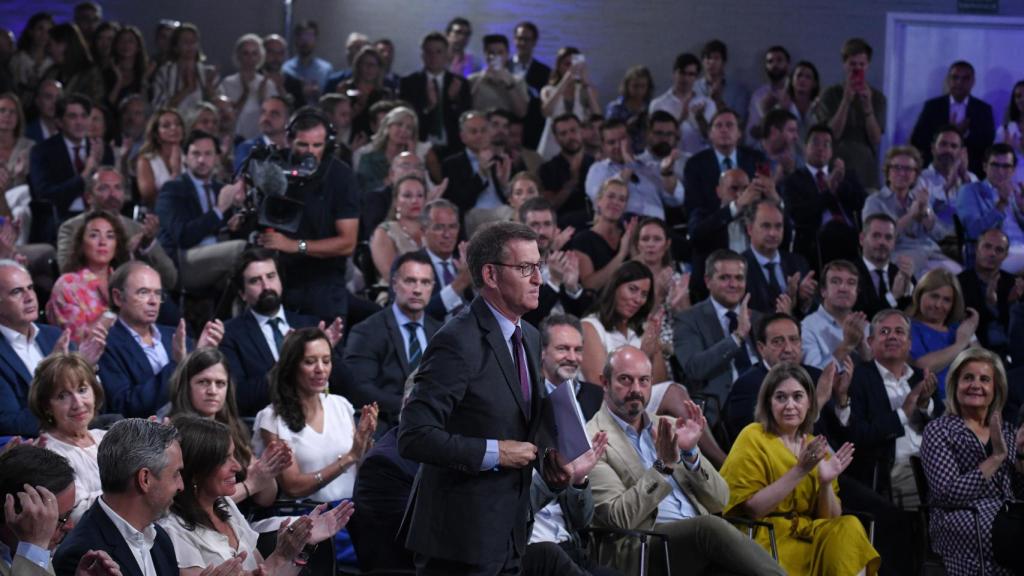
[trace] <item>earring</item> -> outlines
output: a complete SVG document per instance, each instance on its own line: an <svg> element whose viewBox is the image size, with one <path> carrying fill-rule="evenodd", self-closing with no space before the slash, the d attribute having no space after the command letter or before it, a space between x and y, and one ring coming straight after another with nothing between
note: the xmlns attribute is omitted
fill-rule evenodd
<svg viewBox="0 0 1024 576"><path fill-rule="evenodd" d="M52 425L50 426L55 425L55 419L52 413L47 413L46 416L46 420L47 424Z"/></svg>

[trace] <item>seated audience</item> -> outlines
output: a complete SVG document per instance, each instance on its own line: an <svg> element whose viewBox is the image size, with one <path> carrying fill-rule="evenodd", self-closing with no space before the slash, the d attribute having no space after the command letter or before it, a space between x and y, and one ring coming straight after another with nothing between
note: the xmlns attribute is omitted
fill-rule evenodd
<svg viewBox="0 0 1024 576"><path fill-rule="evenodd" d="M742 169L750 179L754 178L757 165L764 160L764 154L740 144L742 133L739 116L735 111L727 108L717 110L711 119L708 138L711 146L694 154L687 162L684 172L685 206L690 214L701 208L713 210L719 207L721 199L715 194L722 173L735 168Z"/></svg>
<svg viewBox="0 0 1024 576"><path fill-rule="evenodd" d="M237 558L242 560L241 568L246 571L259 569L268 574L297 574L303 561L300 557L305 545L315 545L330 538L348 522L353 510L351 502L343 503L328 511L323 504L306 516L282 521L278 530L274 552L264 559L256 548L258 535L231 498L236 491L236 476L243 468L235 458L234 437L227 426L221 422L195 417L181 417L175 423L179 431L183 466L180 480L188 489L175 493L170 515L158 521L172 541L180 575L195 576L207 568Z"/></svg>
<svg viewBox="0 0 1024 576"><path fill-rule="evenodd" d="M49 31L49 41L48 52L54 63L44 72L44 78L56 80L65 86L68 94L80 94L95 102L105 101L106 97L102 75L90 53L84 33L73 23L65 22L53 26Z"/></svg>
<svg viewBox="0 0 1024 576"><path fill-rule="evenodd" d="M234 458L240 467L234 492L230 496L235 503L251 498L257 505L270 506L276 498L278 490L276 476L291 463L291 449L282 442L274 443L258 458L253 457L251 445L251 432L239 416L235 401L236 389L233 381L229 376L227 360L217 348L207 347L192 352L179 365L172 377L170 391L171 400L167 417L177 424L180 418L197 417L215 420L226 426L231 436Z"/></svg>
<svg viewBox="0 0 1024 576"><path fill-rule="evenodd" d="M103 407L104 393L93 366L79 354L55 353L44 359L37 369L29 395L29 407L39 420L42 446L64 457L74 470L75 498L71 519L76 523L101 493L100 474L97 459L98 446L106 432L101 428L89 428Z"/></svg>
<svg viewBox="0 0 1024 576"><path fill-rule="evenodd" d="M878 148L883 130L883 120L886 116L887 99L882 92L870 86L866 78L873 54L873 48L862 38L850 38L844 42L841 51L843 66L843 81L828 88L822 93L814 110L815 123L827 124L835 136L835 154L867 189L878 189L880 184L878 170ZM918 161L918 169L923 165Z"/></svg>
<svg viewBox="0 0 1024 576"><path fill-rule="evenodd" d="M420 175L410 174L398 179L393 185L393 197L387 220L377 226L370 239L370 250L375 268L383 285L391 282L389 276L395 259L405 253L418 251L422 248L423 239L420 221L427 192L426 183Z"/></svg>
<svg viewBox="0 0 1024 576"><path fill-rule="evenodd" d="M875 574L881 561L857 517L843 514L837 493L839 489L838 477L851 464L854 446L848 442L833 453L824 436L813 436L812 430L819 415L819 406L814 384L807 372L794 363L780 363L769 371L758 395L755 421L742 430L720 472L729 485L729 503L725 511L769 522L775 525L780 565L790 574ZM757 542L768 549L767 532L758 530Z"/></svg>
<svg viewBox="0 0 1024 576"><path fill-rule="evenodd" d="M703 281L704 273L704 260L712 253L718 250L729 249L741 254L749 248L749 241L745 226L750 207L756 202L774 193L774 182L770 177L758 176L752 181L742 169L735 168L721 172L716 189L719 202L714 208L702 207L690 211L689 232L693 254L693 273L691 277L691 287L697 300L706 297L707 291Z"/></svg>
<svg viewBox="0 0 1024 576"><path fill-rule="evenodd" d="M550 121L552 134L559 148L559 153L540 166L539 175L543 195L557 211L559 227L574 226L581 228L589 221L589 206L585 186L585 179L595 159L584 151L580 132L582 127L580 117L570 114L565 114L554 117Z"/></svg>
<svg viewBox="0 0 1024 576"><path fill-rule="evenodd" d="M965 306L963 292L957 277L944 270L933 270L924 276L914 289L912 302L907 312L911 319L911 347L910 354L913 359L913 364L922 370L929 371L938 377L938 394L941 399L944 395L947 370L956 355L974 342L980 319L978 311Z"/></svg>
<svg viewBox="0 0 1024 576"><path fill-rule="evenodd" d="M669 227L663 220L647 217L638 221L631 238L631 249L632 259L646 265L651 272L654 280L651 295L654 300L654 310L665 309L666 319L690 307L691 303L689 293L690 275L680 262L676 262L672 256L672 244ZM662 330L664 341L671 343L671 327L669 323L665 323ZM666 341L664 335L669 335Z"/></svg>
<svg viewBox="0 0 1024 576"><path fill-rule="evenodd" d="M511 178L508 185L509 192L505 203L493 209L473 209L466 216L466 234L470 239L478 228L486 224L497 221L517 221L522 205L528 200L539 196L539 182L530 172L520 171Z"/></svg>
<svg viewBox="0 0 1024 576"><path fill-rule="evenodd" d="M896 221L889 215L882 213L876 213L864 219L863 229L859 236L859 241L862 257L856 260L859 271L859 282L857 298L854 310L864 313L867 318L873 319L875 314L884 309L893 308L904 309L910 305L912 292L915 282L913 260L907 255L900 256L893 261L892 254L896 240Z"/></svg>
<svg viewBox="0 0 1024 576"><path fill-rule="evenodd" d="M148 94L149 86L148 69L150 65L142 32L135 26L127 25L112 30L110 62L102 71L107 95L106 104L114 109L128 96Z"/></svg>
<svg viewBox="0 0 1024 576"><path fill-rule="evenodd" d="M982 158L987 147L991 145L996 136L993 111L988 103L971 94L975 81L975 71L970 62L959 60L950 65L945 81L946 94L932 98L926 101L916 121L909 141L920 151L926 164L934 161L935 155L932 145L944 125L951 125L958 133L963 135L963 145L966 150L969 162L963 169L979 173L983 171Z"/></svg>
<svg viewBox="0 0 1024 576"><path fill-rule="evenodd" d="M948 413L926 425L921 447L921 458L928 486L930 501L938 506L947 505L971 509L950 509L935 507L930 510L929 530L933 549L940 555L947 574L954 576L982 573L1000 575L1018 573L1020 562L1014 567L999 564L993 556L992 543L995 517L1005 501L1024 497L1024 464L1020 456L1024 451L1024 428L1014 428L1014 423L1003 421L1000 412L1007 397L1007 376L1002 363L995 354L980 348L970 348L958 354L951 367L945 402ZM976 525L981 533L974 534Z"/></svg>
<svg viewBox="0 0 1024 576"><path fill-rule="evenodd" d="M805 258L813 270L819 270L827 261L827 256L834 254L851 259L856 259L856 236L860 229L860 215L865 199L864 191L854 178L846 173L844 161L833 157L833 136L828 126L818 125L807 130L804 149L806 164L787 176L780 184L785 202L785 213L793 220L794 234L793 250Z"/></svg>
<svg viewBox="0 0 1024 576"><path fill-rule="evenodd" d="M71 341L77 345L84 341L97 323L108 311L108 282L113 270L130 259L130 248L119 217L102 210L96 210L84 215L81 225L72 240L70 255L65 267L66 272L55 283L46 309L48 320L59 327L70 331Z"/></svg>
<svg viewBox="0 0 1024 576"><path fill-rule="evenodd" d="M497 154L492 146L490 123L484 114L472 110L463 113L460 119L460 136L465 149L446 158L442 166L443 173L449 184L442 196L455 203L463 214L474 208L492 209L502 205L505 200L508 181L511 176L511 163L507 156Z"/></svg>
<svg viewBox="0 0 1024 576"><path fill-rule="evenodd" d="M605 111L605 120L617 120L626 124L633 153L640 153L644 148L646 141L647 117L654 91L654 83L652 74L647 67L640 65L634 65L627 69L618 87L619 97L607 104ZM579 119L590 121L590 117ZM600 141L599 134L595 134Z"/></svg>
<svg viewBox="0 0 1024 576"><path fill-rule="evenodd" d="M448 316L453 316L472 299L472 291L470 274L465 259L464 243L459 244L459 208L454 204L442 198L429 203L424 207L421 219L424 242L424 251L430 258L433 265L435 283L426 312L436 319L443 322Z"/></svg>
<svg viewBox="0 0 1024 576"><path fill-rule="evenodd" d="M834 260L826 264L822 272L821 303L817 310L802 320L802 333L803 363L823 370L830 361L840 366L848 356L852 356L854 363L870 359L870 351L866 342L868 319L863 313L853 311L856 300L859 281L859 272L854 264L845 260Z"/></svg>
<svg viewBox="0 0 1024 576"><path fill-rule="evenodd" d="M429 142L450 154L462 146L459 136L459 119L464 112L472 108L472 99L469 86L460 72L453 72L445 69L449 44L448 39L439 32L431 32L424 36L420 44L423 69L405 76L400 83L399 96L417 112L420 131L417 139Z"/></svg>
<svg viewBox="0 0 1024 576"><path fill-rule="evenodd" d="M626 184L629 194L625 213L638 216L652 216L665 219L666 209L682 206L684 198L683 185L673 169L675 157L668 155L656 164L650 164L637 159L630 148L626 126L622 121L609 120L603 124L600 131L605 159L593 162L587 174L585 184L587 196L596 204L598 195L605 182L614 177Z"/></svg>
<svg viewBox="0 0 1024 576"><path fill-rule="evenodd" d="M896 505L905 508L916 508L919 500L909 457L919 453L923 428L927 421L941 413L935 373L921 371L909 365L911 320L902 312L890 309L881 311L872 319L869 338L873 359L856 366L847 390L836 390L835 414L843 430L832 441L851 441L858 449L848 472L851 477L880 494L888 495Z"/></svg>
<svg viewBox="0 0 1024 576"><path fill-rule="evenodd" d="M395 183L406 176L415 176L425 180L426 173L422 160L412 152L401 152L391 161L386 178L380 187L376 189L360 189L359 202L359 238L360 242L368 240L376 230L378 225L388 219L390 210L395 199L394 188ZM426 195L431 197L441 193L443 189L439 186Z"/></svg>
<svg viewBox="0 0 1024 576"><path fill-rule="evenodd" d="M166 298L159 276L152 268L142 262L130 261L115 270L108 282L110 309L118 315L106 336L106 346L98 365L98 374L104 388L108 411L130 417L147 417L156 413L159 408L169 400L169 381L177 365L186 356L188 344L183 319L176 329L156 323L160 305ZM198 348L217 345L223 334L223 325L216 319L206 323L196 344Z"/></svg>
<svg viewBox="0 0 1024 576"><path fill-rule="evenodd" d="M225 323L220 349L226 356L230 374L237 391L235 395L240 415L244 417L253 417L270 402L267 375L278 360L285 335L294 329L318 326L317 318L287 311L282 304L283 283L278 270L274 253L268 250L254 247L243 252L236 264L233 276L233 287L247 308L238 315ZM337 321L330 326L329 335L335 345L340 340L341 322Z"/></svg>
<svg viewBox="0 0 1024 576"><path fill-rule="evenodd" d="M372 119L372 106L378 102L392 98L393 93L384 83L386 72L380 53L372 46L367 45L359 49L352 61L352 76L332 85L329 77L325 84L325 92L347 94L351 97L352 117L352 134L362 133L372 134L376 131Z"/></svg>
<svg viewBox="0 0 1024 576"><path fill-rule="evenodd" d="M962 134L952 124L937 128L931 142L931 163L920 175L921 180L928 186L933 196L931 203L937 219L950 231L956 231L958 193L962 187L977 182L978 178L974 173L968 170L968 150L964 147Z"/></svg>
<svg viewBox="0 0 1024 576"><path fill-rule="evenodd" d="M1009 348L1009 336L1010 308L1024 295L1024 280L1001 270L1001 265L1009 250L1009 241L1005 233L997 229L990 229L981 234L977 241L973 267L968 267L956 277L962 289L965 307L978 312L978 325L975 334L983 347L1000 355L1004 358Z"/></svg>
<svg viewBox="0 0 1024 576"><path fill-rule="evenodd" d="M1016 168L1013 179L1017 183L1024 182L1024 139L1022 135L1024 131L1024 115L1022 111L1024 107L1024 80L1019 80L1013 86L1002 124L997 128L994 143L1004 143L1010 145L1015 154L1016 160Z"/></svg>
<svg viewBox="0 0 1024 576"><path fill-rule="evenodd" d="M675 59L672 72L673 84L669 91L651 101L649 112L652 116L657 111L667 112L675 119L678 129L678 147L684 155L689 156L697 153L706 147L710 124L717 111L716 103L710 98L695 91L695 85L701 73L701 62L695 55L688 53L680 53Z"/></svg>
<svg viewBox="0 0 1024 576"><path fill-rule="evenodd" d="M532 197L525 201L518 210L518 220L533 230L537 235L537 243L542 263L541 270L542 284L537 308L524 314L523 318L530 323L538 326L551 314L559 311L577 315L584 313L590 306L593 300L592 292L585 291L579 279L579 257L573 252L563 249L574 229L570 227L559 230L555 224L556 218L555 211L547 201L539 197ZM531 181L524 177L527 183Z"/></svg>
<svg viewBox="0 0 1024 576"><path fill-rule="evenodd" d="M612 177L602 183L598 189L594 203L594 219L590 228L576 233L565 248L574 252L578 256L580 279L586 289L597 290L602 289L629 255L629 243L635 224L635 219L631 219L624 228L620 225L627 205L630 193L626 183L618 177Z"/></svg>
<svg viewBox="0 0 1024 576"><path fill-rule="evenodd" d="M734 80L729 82L725 76L725 68L728 58L727 46L721 41L716 38L704 44L701 50L700 55L703 67L703 74L696 81L694 85L694 92L711 100L718 110L731 109L735 111L741 137L744 132L743 127L746 123L746 119L741 115L747 110L749 99L749 94L745 88Z"/></svg>
<svg viewBox="0 0 1024 576"><path fill-rule="evenodd" d="M808 313L814 303L818 285L814 273L803 258L782 248L784 235L784 215L777 199L769 197L758 201L751 205L750 219L747 224L747 234L750 240L750 247L743 254L747 261L748 279L749 307L763 314L779 308L800 317Z"/></svg>
<svg viewBox="0 0 1024 576"><path fill-rule="evenodd" d="M74 471L65 458L55 453L33 445L18 445L6 448L0 456L0 495L6 504L2 514L4 523L0 530L0 542L5 548L5 557L0 560L0 572L18 576L52 576L51 551L57 547L76 523L70 518L75 502ZM101 574L112 574L107 564ZM95 559L96 553L91 551L87 553ZM68 574L75 573L73 565Z"/></svg>
<svg viewBox="0 0 1024 576"><path fill-rule="evenodd" d="M178 273L174 263L157 240L160 223L156 214L148 213L140 220L135 220L122 214L125 203L125 179L121 172L111 167L104 166L97 169L86 181L84 199L86 207L91 211L105 211L111 214L116 214L127 239L126 247L130 252L132 258L145 262L157 270L164 285L172 287L177 284ZM57 259L61 270L65 272L71 271L70 262L73 250L73 242L88 216L84 213L63 222L58 230Z"/></svg>
<svg viewBox="0 0 1024 576"><path fill-rule="evenodd" d="M961 265L944 255L938 243L951 232L938 220L931 205L931 191L918 177L921 171L921 159L917 150L909 146L895 146L886 153L884 171L886 186L866 198L862 214L864 220L877 213L886 214L896 222L896 241L894 250L897 255L908 255L914 260L914 270L926 271L939 266L956 274L962 270Z"/></svg>
<svg viewBox="0 0 1024 576"><path fill-rule="evenodd" d="M15 90L19 93L30 93L37 88L45 72L54 62L47 52L49 33L54 24L52 15L48 12L41 11L31 14L24 25L18 38L16 50L9 63Z"/></svg>
<svg viewBox="0 0 1024 576"><path fill-rule="evenodd" d="M473 107L479 110L488 110L495 108L505 110L520 118L526 114L529 101L528 87L524 78L515 76L510 69L509 46L508 38L502 34L488 34L483 37L482 44L487 60L484 68L467 76L471 89L473 100Z"/></svg>
<svg viewBox="0 0 1024 576"><path fill-rule="evenodd" d="M358 425L355 421L352 405L343 397L328 393L328 383L332 368L331 345L327 335L319 328L305 328L291 331L283 342L280 359L269 374L271 404L257 414L254 426L253 446L255 454L260 454L277 440L291 446L294 456L291 465L284 469L278 478L281 491L289 497L308 499L317 502L330 502L351 497L358 464L370 445L376 428L378 408L376 404L368 404L362 408Z"/></svg>
<svg viewBox="0 0 1024 576"><path fill-rule="evenodd" d="M201 101L211 101L221 93L220 80L216 67L205 63L205 56L201 50L199 29L195 25L187 22L181 24L171 32L167 61L154 71L152 78L152 104L154 108L171 108L188 115Z"/></svg>
<svg viewBox="0 0 1024 576"><path fill-rule="evenodd" d="M51 79L39 81L37 88L33 91L23 92L23 94L35 94L30 105L26 104L26 111L33 110L35 118L29 121L26 127L26 137L32 140L37 144L43 142L60 131L60 119L56 112L56 104L62 97L64 93L61 82Z"/></svg>
<svg viewBox="0 0 1024 576"><path fill-rule="evenodd" d="M651 364L645 353L630 345L611 353L599 380L605 389L605 404L587 425L588 433L607 432L608 448L593 469L590 480L594 501L594 525L624 529L652 530L667 535L671 565L701 572L706 570L748 575L784 574L782 568L760 547L715 514L722 511L729 500L727 484L696 446L707 423L699 408L691 402L687 403L688 419L651 418L646 411L651 392ZM640 545L635 538L616 546L614 557L600 557L598 561L613 561L616 566L637 566ZM662 553L651 554L651 574L668 575Z"/></svg>
<svg viewBox="0 0 1024 576"><path fill-rule="evenodd" d="M234 46L234 62L239 71L222 79L220 88L229 99L235 110L236 118L235 135L244 139L251 139L258 136L260 132L259 121L261 104L266 98L278 95L277 86L258 71L262 63L265 53L262 39L256 34L249 33L239 37Z"/></svg>
<svg viewBox="0 0 1024 576"><path fill-rule="evenodd" d="M762 136L756 145L766 156L768 166L766 171L762 165L761 170L770 173L780 183L787 177L803 166L804 161L800 146L800 135L797 117L787 110L776 109L768 112L762 122Z"/></svg>
<svg viewBox="0 0 1024 576"><path fill-rule="evenodd" d="M762 137L761 125L766 114L774 109L790 110L790 67L791 57L789 51L782 45L773 45L764 51L763 70L769 82L760 86L751 93L747 111L747 128L744 140L750 143L755 142ZM794 113L799 122L800 116ZM801 136L805 133L800 130Z"/></svg>
<svg viewBox="0 0 1024 576"><path fill-rule="evenodd" d="M373 191L385 184L390 165L398 155L404 152L413 152L429 166L437 165L439 161L432 151L431 144L418 141L417 116L413 110L404 106L398 106L387 113L376 132L372 137L369 144L355 151L353 159L361 190Z"/></svg>
<svg viewBox="0 0 1024 576"><path fill-rule="evenodd" d="M182 145L185 138L184 122L180 113L176 109L163 108L152 114L146 127L144 139L135 164L135 172L137 179L138 202L142 205L152 207L156 205L158 194L166 183L180 177L185 167Z"/></svg>
<svg viewBox="0 0 1024 576"><path fill-rule="evenodd" d="M344 367L351 374L350 396L354 406L375 405L379 407L378 428L382 433L397 424L406 381L417 368L423 352L442 323L424 313L436 281L431 259L421 251L404 253L395 259L389 274L389 287L394 296L393 303L354 327L349 334L345 349Z"/></svg>
<svg viewBox="0 0 1024 576"><path fill-rule="evenodd" d="M590 82L584 55L576 47L566 46L559 49L556 56L555 64L539 94L542 114L545 118L544 128L536 151L547 161L561 152L560 145L554 127L555 120L566 114L571 114L577 118L587 118L593 113L602 111L595 88Z"/></svg>
<svg viewBox="0 0 1024 576"><path fill-rule="evenodd" d="M0 93L0 159L4 159L0 164L0 193L5 193L15 187L26 183L30 166L30 152L36 143L25 136L26 122L20 99L12 92ZM0 194L0 215L12 217L11 208L8 204L4 194Z"/></svg>
<svg viewBox="0 0 1024 576"><path fill-rule="evenodd" d="M1001 267L1014 275L1024 269L1024 194L1019 183L1013 182L1013 171L1016 165L1017 158L1012 148L1005 144L995 144L987 150L985 157L986 180L966 185L960 189L957 199L957 213L963 225L966 242L973 242L988 228L997 228L1003 231L1010 240L1010 253Z"/></svg>

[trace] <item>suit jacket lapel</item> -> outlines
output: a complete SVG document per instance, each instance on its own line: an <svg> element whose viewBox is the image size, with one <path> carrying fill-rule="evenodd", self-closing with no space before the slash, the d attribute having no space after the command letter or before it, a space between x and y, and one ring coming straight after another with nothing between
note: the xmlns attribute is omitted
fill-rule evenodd
<svg viewBox="0 0 1024 576"><path fill-rule="evenodd" d="M625 464L616 471L628 474L629 486L636 484L637 480L636 470L643 470L644 466L631 442L618 423L612 416L605 404L598 413L597 417L602 429L608 433L609 439L607 446L609 461L616 460Z"/></svg>
<svg viewBox="0 0 1024 576"><path fill-rule="evenodd" d="M705 305L699 311L704 316L704 321L710 333L712 343L724 339L725 335L715 309L710 299L705 301Z"/></svg>
<svg viewBox="0 0 1024 576"><path fill-rule="evenodd" d="M5 337L0 336L0 358L12 367L19 377L19 385L27 388L32 379L32 377L24 363L9 344Z"/></svg>
<svg viewBox="0 0 1024 576"><path fill-rule="evenodd" d="M245 313L243 322L245 323L244 330L255 350L259 351L263 365L272 365L276 362L271 351L257 320L250 310ZM291 326L290 320L288 325Z"/></svg>
<svg viewBox="0 0 1024 576"><path fill-rule="evenodd" d="M397 321L391 309L387 308L387 312L384 316L388 339L390 339L395 350L400 363L403 375L407 377L410 372L406 350L403 329L398 326ZM425 324L423 329L426 331Z"/></svg>
<svg viewBox="0 0 1024 576"><path fill-rule="evenodd" d="M132 364L131 368L132 372L146 374L153 374L152 367L147 359L144 351L126 327L119 322L115 323L109 334L116 339L121 338L125 342L120 347L128 351L128 361Z"/></svg>
<svg viewBox="0 0 1024 576"><path fill-rule="evenodd" d="M520 388L518 373L509 352L509 345L505 342L501 329L486 303L481 296L474 300L473 308L481 327L486 333L486 339L495 356L506 381L524 418L527 418L527 413Z"/></svg>
<svg viewBox="0 0 1024 576"><path fill-rule="evenodd" d="M143 576L141 568L126 542L98 502L93 504L89 512L95 519L95 524L101 537L110 547L107 551L115 562L119 564L123 569L127 568L127 573L123 576Z"/></svg>

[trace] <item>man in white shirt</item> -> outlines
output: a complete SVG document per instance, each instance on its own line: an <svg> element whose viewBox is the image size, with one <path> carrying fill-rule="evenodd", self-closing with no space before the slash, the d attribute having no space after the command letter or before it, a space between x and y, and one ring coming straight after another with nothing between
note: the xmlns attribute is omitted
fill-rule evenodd
<svg viewBox="0 0 1024 576"><path fill-rule="evenodd" d="M653 115L657 111L665 111L672 115L677 121L679 133L678 146L681 151L691 155L707 147L707 136L711 119L717 110L715 103L709 98L695 92L694 86L701 71L701 63L694 54L682 53L676 57L673 67L673 85L667 92L652 100L649 106L649 114Z"/></svg>
<svg viewBox="0 0 1024 576"><path fill-rule="evenodd" d="M931 195L931 206L937 218L952 231L956 207L957 194L964 185L978 181L978 177L969 170L969 160L961 133L951 124L938 129L931 141L932 161L918 178L927 186Z"/></svg>
<svg viewBox="0 0 1024 576"><path fill-rule="evenodd" d="M854 309L862 312L871 320L879 310L889 308L906 308L910 303L910 298L915 284L913 262L908 256L901 256L895 263L890 258L895 245L896 223L890 216L880 213L869 216L863 223L863 230L859 237L862 254L862 258L857 262L860 279L857 300Z"/></svg>
<svg viewBox="0 0 1024 576"><path fill-rule="evenodd" d="M845 260L834 260L826 265L822 273L823 277L821 292L822 303L817 310L802 320L802 345L804 363L823 370L829 362L834 361L837 367L842 365L844 359L852 354L855 362L872 358L866 342L867 318L862 312L853 312L859 280L859 272L854 264Z"/></svg>

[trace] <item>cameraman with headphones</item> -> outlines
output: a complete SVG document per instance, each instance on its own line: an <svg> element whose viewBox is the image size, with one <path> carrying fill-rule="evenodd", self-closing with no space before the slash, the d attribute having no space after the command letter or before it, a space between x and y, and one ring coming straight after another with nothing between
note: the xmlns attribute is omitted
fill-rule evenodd
<svg viewBox="0 0 1024 576"><path fill-rule="evenodd" d="M349 327L378 310L374 304L350 295L345 286L346 258L352 254L357 242L359 209L358 202L359 191L354 171L333 155L336 133L328 118L319 109L307 106L297 111L289 123L287 131L293 162L308 154L317 161L316 171L308 178L290 181L286 196L303 203L302 215L297 232L291 236L268 228L258 235L257 245L280 252L279 268L284 281L283 301L287 309L314 316L329 323L339 316L345 320L345 326Z"/></svg>

